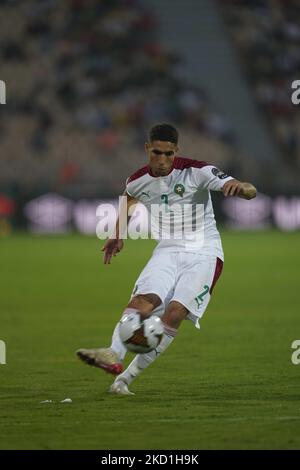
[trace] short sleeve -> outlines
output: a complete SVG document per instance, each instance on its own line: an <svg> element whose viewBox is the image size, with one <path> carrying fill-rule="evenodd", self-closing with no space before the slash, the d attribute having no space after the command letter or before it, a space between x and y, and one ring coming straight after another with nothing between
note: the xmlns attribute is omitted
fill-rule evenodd
<svg viewBox="0 0 300 470"><path fill-rule="evenodd" d="M132 188L129 187L133 185L130 185L129 179L130 180L129 176L126 180L125 187L126 192L130 197L134 197L132 193Z"/></svg>
<svg viewBox="0 0 300 470"><path fill-rule="evenodd" d="M211 165L207 165L198 171L197 181L199 189L206 189L214 191L221 191L225 183L230 180L235 179L233 177L228 175L224 172L216 167Z"/></svg>
<svg viewBox="0 0 300 470"><path fill-rule="evenodd" d="M141 185L143 185L145 181L144 178L147 177L148 173L148 166L144 166L138 170L128 178L126 179L125 188L126 186L126 191L128 195L134 198L136 198L140 191Z"/></svg>

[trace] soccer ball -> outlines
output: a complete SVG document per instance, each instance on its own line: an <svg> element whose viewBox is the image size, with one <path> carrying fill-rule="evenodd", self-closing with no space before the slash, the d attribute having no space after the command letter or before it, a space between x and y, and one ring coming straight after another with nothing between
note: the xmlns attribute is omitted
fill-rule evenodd
<svg viewBox="0 0 300 470"><path fill-rule="evenodd" d="M131 313L125 315L121 320L119 326L119 335L126 348L130 351L138 353L146 353L155 349L159 345L163 335L164 329L163 324L159 317L155 315L153 315L145 319L143 319L139 313Z"/></svg>

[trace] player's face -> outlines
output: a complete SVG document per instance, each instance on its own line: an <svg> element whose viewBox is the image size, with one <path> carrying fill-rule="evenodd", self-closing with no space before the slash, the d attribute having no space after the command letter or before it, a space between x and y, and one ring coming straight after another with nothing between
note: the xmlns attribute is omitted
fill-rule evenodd
<svg viewBox="0 0 300 470"><path fill-rule="evenodd" d="M161 141L156 140L145 144L146 153L147 153L149 161L149 165L153 174L156 176L163 176L167 175L170 171L172 167L175 156L178 149L177 145L171 142Z"/></svg>

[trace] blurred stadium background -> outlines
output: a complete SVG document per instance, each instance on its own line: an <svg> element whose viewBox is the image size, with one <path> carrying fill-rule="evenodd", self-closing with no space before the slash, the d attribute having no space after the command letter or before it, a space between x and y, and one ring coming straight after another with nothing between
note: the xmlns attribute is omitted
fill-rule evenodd
<svg viewBox="0 0 300 470"><path fill-rule="evenodd" d="M300 78L300 0L0 0L0 79L6 82L7 103L0 106L0 264L1 268L0 339L7 343L7 365L1 367L0 448L161 448L299 448L299 369L291 363L291 342L299 337L300 187L300 109L291 102L291 83ZM104 394L111 379L79 364L73 354L78 347L106 345L138 275L153 249L153 241L127 241L128 246L111 267L104 267L99 256L101 244L96 237L96 207L103 201L113 201L123 192L125 179L145 163L143 146L149 126L166 121L177 125L180 131L180 155L209 161L240 179L251 181L259 190L258 198L248 201L213 195L218 224L221 228L226 257L225 270L198 336L185 324L172 350L133 387L137 394L133 403L122 399L122 407ZM46 407L39 402L46 399L57 400L72 397L72 408Z"/></svg>
<svg viewBox="0 0 300 470"><path fill-rule="evenodd" d="M72 230L95 233L95 207L102 198L114 198L123 191L125 178L144 164L143 146L148 128L154 123L167 121L178 125L181 132L181 154L212 162L241 179L254 181L261 194L250 206L240 201L216 201L219 220L233 227L259 229L272 225L284 230L297 230L300 226L299 172L300 164L300 111L291 101L291 83L299 77L300 12L298 0L244 0L194 1L72 0L59 1L51 0L0 0L1 42L0 70L7 87L7 104L0 107L0 232L4 234L19 228L37 232L62 232Z"/></svg>

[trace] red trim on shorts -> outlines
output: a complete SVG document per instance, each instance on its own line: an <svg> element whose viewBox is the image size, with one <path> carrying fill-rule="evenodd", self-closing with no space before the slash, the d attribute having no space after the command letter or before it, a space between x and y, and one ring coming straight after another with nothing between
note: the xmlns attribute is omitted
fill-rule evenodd
<svg viewBox="0 0 300 470"><path fill-rule="evenodd" d="M211 287L210 288L210 294L212 294L214 288L222 272L224 262L219 258L217 256L215 271L214 276Z"/></svg>

